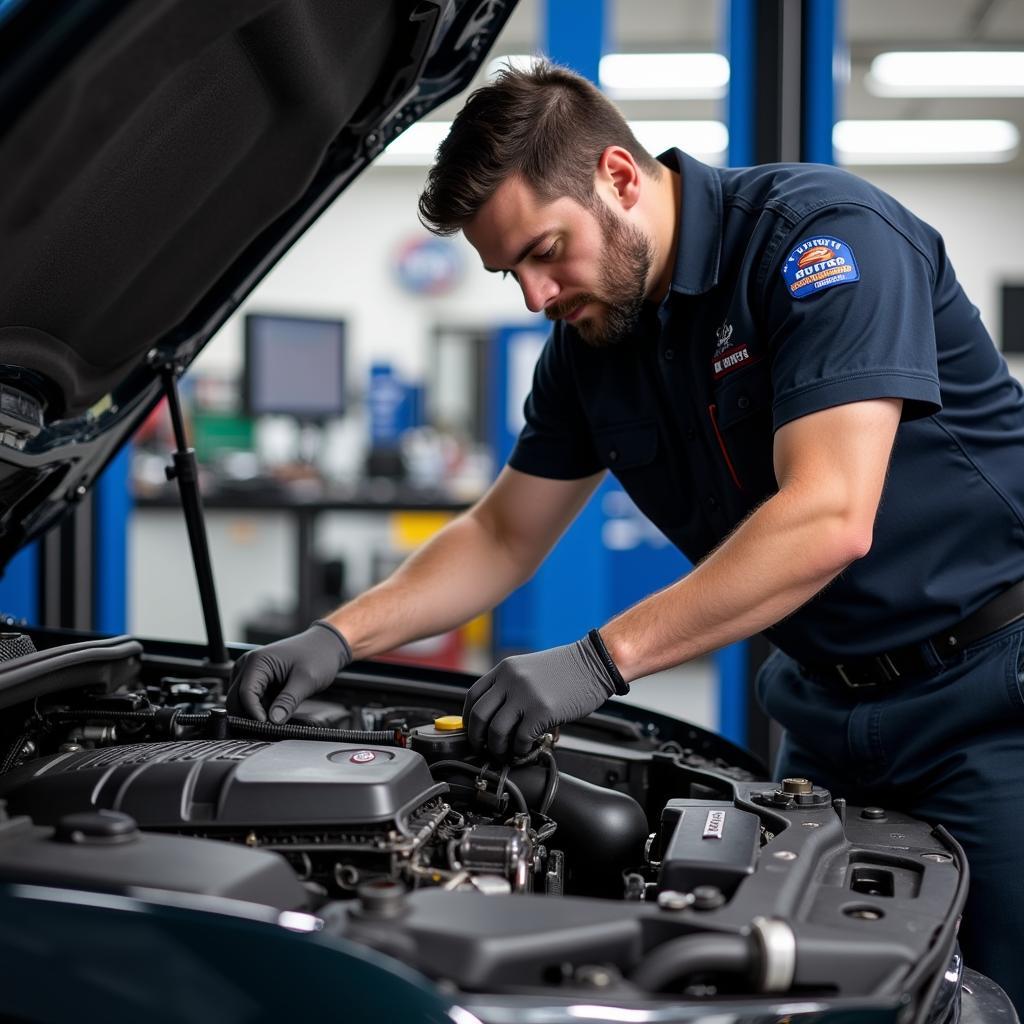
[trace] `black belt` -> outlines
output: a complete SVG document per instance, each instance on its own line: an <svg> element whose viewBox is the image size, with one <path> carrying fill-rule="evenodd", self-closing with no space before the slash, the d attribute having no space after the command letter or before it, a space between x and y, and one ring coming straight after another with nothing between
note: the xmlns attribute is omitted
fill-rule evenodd
<svg viewBox="0 0 1024 1024"><path fill-rule="evenodd" d="M949 658L971 644L1024 617L1024 579L1001 593L955 625L933 635L921 643L909 645L876 655L832 664L800 664L804 673L823 681L858 688L894 683L903 677L938 672L934 659L928 656L928 645L940 660Z"/></svg>

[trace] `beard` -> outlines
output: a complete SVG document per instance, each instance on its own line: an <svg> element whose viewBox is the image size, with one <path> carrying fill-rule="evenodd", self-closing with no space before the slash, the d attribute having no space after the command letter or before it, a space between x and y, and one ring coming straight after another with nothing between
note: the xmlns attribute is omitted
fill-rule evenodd
<svg viewBox="0 0 1024 1024"><path fill-rule="evenodd" d="M591 302L604 306L603 316L586 316L571 325L588 345L601 348L619 344L634 332L641 318L648 280L653 260L653 249L650 239L638 228L620 219L597 198L593 209L602 234L603 250L599 264L600 283L598 292L577 296L571 302L550 307L545 313L550 320L558 320Z"/></svg>

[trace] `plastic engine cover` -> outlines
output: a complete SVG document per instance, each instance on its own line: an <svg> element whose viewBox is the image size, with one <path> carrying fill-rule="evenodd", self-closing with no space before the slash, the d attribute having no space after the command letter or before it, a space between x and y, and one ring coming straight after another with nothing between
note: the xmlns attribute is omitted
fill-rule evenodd
<svg viewBox="0 0 1024 1024"><path fill-rule="evenodd" d="M393 820L401 810L447 790L445 785L435 783L422 756L406 749L296 740L265 742L203 740L126 745L54 755L23 766L0 779L0 797L6 798L11 813L29 815L39 824L55 824L63 815L98 807L127 812L146 828L189 828L204 824L228 827L371 824Z"/></svg>
<svg viewBox="0 0 1024 1024"><path fill-rule="evenodd" d="M751 812L735 807L732 802L680 799L669 800L662 813L661 832L665 845L662 851L659 884L662 889L688 891L699 885L714 885L727 897L733 893L741 880L754 872L759 847L760 825L758 817Z"/></svg>

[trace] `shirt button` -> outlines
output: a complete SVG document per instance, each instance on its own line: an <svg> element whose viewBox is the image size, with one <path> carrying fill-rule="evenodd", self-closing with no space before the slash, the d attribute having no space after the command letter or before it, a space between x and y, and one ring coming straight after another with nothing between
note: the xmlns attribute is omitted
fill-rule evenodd
<svg viewBox="0 0 1024 1024"><path fill-rule="evenodd" d="M717 499L713 496L709 496L705 499L708 509L713 511L718 509L718 503Z"/></svg>
<svg viewBox="0 0 1024 1024"><path fill-rule="evenodd" d="M609 460L613 462L617 460L618 456L618 451L615 449L611 449L608 453Z"/></svg>
<svg viewBox="0 0 1024 1024"><path fill-rule="evenodd" d="M674 349L669 348L664 351L664 358L668 361L672 361L674 358Z"/></svg>
<svg viewBox="0 0 1024 1024"><path fill-rule="evenodd" d="M688 427L685 432L685 437L687 441L692 441L696 440L696 432L693 427Z"/></svg>
<svg viewBox="0 0 1024 1024"><path fill-rule="evenodd" d="M738 408L742 410L746 410L750 405L750 399L745 395L740 395L737 401Z"/></svg>

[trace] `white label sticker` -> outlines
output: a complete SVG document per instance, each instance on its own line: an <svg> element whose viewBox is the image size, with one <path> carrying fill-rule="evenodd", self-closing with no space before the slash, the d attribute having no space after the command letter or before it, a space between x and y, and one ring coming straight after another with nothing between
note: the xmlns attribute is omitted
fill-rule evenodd
<svg viewBox="0 0 1024 1024"><path fill-rule="evenodd" d="M708 813L703 832L703 838L722 839L726 815L725 810L713 810Z"/></svg>

